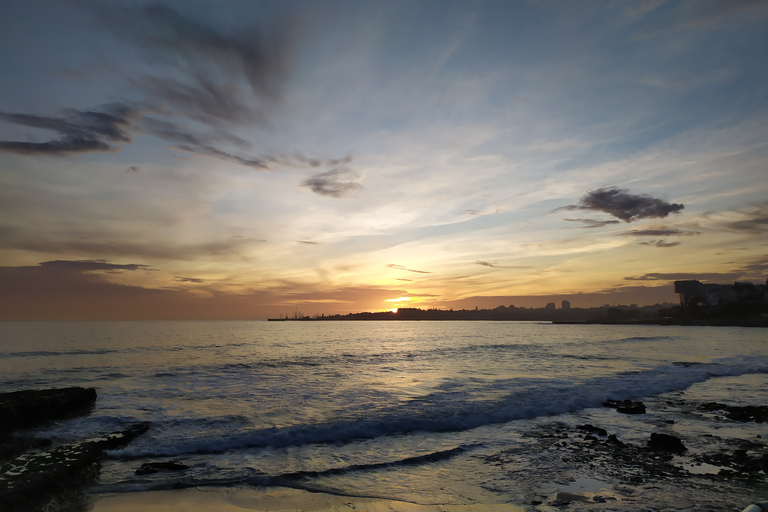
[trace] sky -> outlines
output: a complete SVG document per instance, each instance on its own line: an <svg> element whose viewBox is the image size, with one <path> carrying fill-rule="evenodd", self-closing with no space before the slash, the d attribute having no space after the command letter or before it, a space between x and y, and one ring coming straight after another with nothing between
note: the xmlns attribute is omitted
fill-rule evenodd
<svg viewBox="0 0 768 512"><path fill-rule="evenodd" d="M31 1L0 4L0 320L166 319L255 319L294 314L332 314L401 308L541 307L551 301L569 300L573 307L674 302L673 280L765 282L768 272L768 2L735 0L539 1L175 1Z"/></svg>

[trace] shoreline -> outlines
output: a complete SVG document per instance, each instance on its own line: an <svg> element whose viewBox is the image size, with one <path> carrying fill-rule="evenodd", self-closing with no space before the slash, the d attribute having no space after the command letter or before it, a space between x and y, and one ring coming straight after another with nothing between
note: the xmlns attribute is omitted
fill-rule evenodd
<svg viewBox="0 0 768 512"><path fill-rule="evenodd" d="M231 488L211 487L197 487L188 489L172 490L146 491L105 495L91 495L88 500L87 512L131 512L138 510L150 512L240 512L244 510L261 511L286 511L347 512L351 510L375 512L522 512L526 509L510 504L475 504L461 505L441 504L425 505L381 498L372 498L348 496L283 487L255 488L235 487Z"/></svg>

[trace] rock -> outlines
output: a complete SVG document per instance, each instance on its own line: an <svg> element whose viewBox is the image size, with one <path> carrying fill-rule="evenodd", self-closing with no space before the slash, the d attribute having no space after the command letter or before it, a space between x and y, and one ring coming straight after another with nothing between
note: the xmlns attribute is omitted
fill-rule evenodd
<svg viewBox="0 0 768 512"><path fill-rule="evenodd" d="M580 430L588 432L594 433L600 436L607 436L607 432L604 428L596 427L590 424L584 424L586 425L581 425L577 427Z"/></svg>
<svg viewBox="0 0 768 512"><path fill-rule="evenodd" d="M768 406L746 406L742 407L734 406L726 406L726 416L732 420L742 422L752 422L763 423L768 422Z"/></svg>
<svg viewBox="0 0 768 512"><path fill-rule="evenodd" d="M5 460L13 458L28 450L44 448L49 447L52 443L50 439L46 439L29 437L22 437L13 436L5 438L0 445L0 460Z"/></svg>
<svg viewBox="0 0 768 512"><path fill-rule="evenodd" d="M557 493L556 498L556 502L566 503L575 502L588 502L590 501L588 497L582 494L562 491Z"/></svg>
<svg viewBox="0 0 768 512"><path fill-rule="evenodd" d="M616 409L618 413L631 414L642 414L646 412L646 408L643 402L639 401L623 400L624 401L613 400L609 400L603 403L604 406Z"/></svg>
<svg viewBox="0 0 768 512"><path fill-rule="evenodd" d="M0 394L0 433L5 434L24 428L35 426L47 421L64 418L85 412L97 399L96 389L77 387L67 388L43 390L27 390Z"/></svg>
<svg viewBox="0 0 768 512"><path fill-rule="evenodd" d="M763 423L768 422L768 406L730 406L725 404L714 402L707 402L698 406L699 410L708 411L725 411L725 416L733 421L746 422L752 422Z"/></svg>
<svg viewBox="0 0 768 512"><path fill-rule="evenodd" d="M149 462L144 464L134 472L138 475L152 474L162 470L167 471L182 471L190 468L188 466L179 462Z"/></svg>
<svg viewBox="0 0 768 512"><path fill-rule="evenodd" d="M651 450L675 453L681 453L687 450L686 448L680 439L671 435L659 433L652 433L648 442L647 445Z"/></svg>
<svg viewBox="0 0 768 512"><path fill-rule="evenodd" d="M132 426L125 430L45 450L28 452L0 464L0 501L12 511L17 507L25 507L30 510L46 510L45 503L58 493L64 495L64 500L97 475L103 451L125 445L139 435L147 431L150 425L146 423L140 423Z"/></svg>

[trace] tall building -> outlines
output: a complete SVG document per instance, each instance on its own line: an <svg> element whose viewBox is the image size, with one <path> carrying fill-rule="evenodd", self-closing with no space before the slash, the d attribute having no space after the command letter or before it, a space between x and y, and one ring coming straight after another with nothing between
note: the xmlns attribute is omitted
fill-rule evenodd
<svg viewBox="0 0 768 512"><path fill-rule="evenodd" d="M569 301L565 300L563 300L561 304L561 309L565 311L569 311L571 309L571 305Z"/></svg>

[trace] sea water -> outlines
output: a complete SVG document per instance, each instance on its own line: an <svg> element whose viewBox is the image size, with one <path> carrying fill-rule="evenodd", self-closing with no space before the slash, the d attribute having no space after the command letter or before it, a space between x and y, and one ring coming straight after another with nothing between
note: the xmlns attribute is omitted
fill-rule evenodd
<svg viewBox="0 0 768 512"><path fill-rule="evenodd" d="M77 386L97 388L98 400L91 413L34 431L34 435L64 442L122 429L141 420L151 422L151 429L125 448L109 452L97 480L87 491L96 494L204 485L253 487L283 485L348 495L389 498L426 504L533 503L555 491L612 485L590 474L558 473L557 461L540 456L532 432L554 423L573 425L589 422L609 430L625 442L642 444L661 425L683 438L693 453L704 434L728 440L768 435L764 424L741 424L710 415L663 411L671 398L689 400L691 404L714 401L735 405L768 405L768 337L765 329L714 327L571 325L527 322L291 321L187 321L179 322L13 322L0 323L0 391ZM601 406L607 400L644 399L650 412L637 419ZM149 462L178 461L191 467L187 471L137 475L134 470ZM487 463L495 454L517 449L517 471ZM687 508L672 497L669 508ZM553 481L540 481L544 473Z"/></svg>

